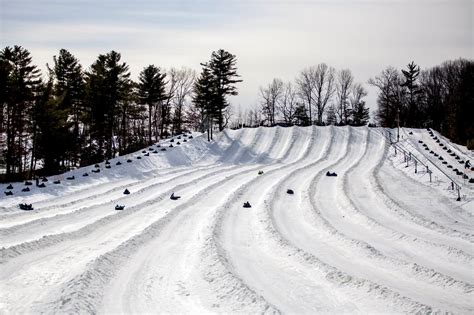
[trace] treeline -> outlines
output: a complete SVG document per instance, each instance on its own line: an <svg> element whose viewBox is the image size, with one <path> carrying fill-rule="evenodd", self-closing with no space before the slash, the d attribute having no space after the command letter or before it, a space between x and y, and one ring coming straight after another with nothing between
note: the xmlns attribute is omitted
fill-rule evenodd
<svg viewBox="0 0 474 315"><path fill-rule="evenodd" d="M380 125L386 127L396 127L399 120L400 126L405 127L423 128L430 127L442 133L453 141L466 146L474 150L474 61L462 59L447 61L437 66L421 71L419 66L412 62L401 71L393 67L388 67L368 83L378 88L379 92L377 100L377 118Z"/></svg>
<svg viewBox="0 0 474 315"><path fill-rule="evenodd" d="M4 180L31 178L34 172L38 175L51 175L73 168L98 162L137 150L171 134L178 134L185 130L205 130L215 124L222 130L229 120L227 95L237 95L235 84L239 82L236 70L236 57L222 49L212 53L210 61L202 64L203 69L199 78L193 70L186 68L165 70L154 65L145 66L139 75L138 82L133 82L127 63L122 61L120 53L114 51L100 55L86 71L75 56L65 49L61 49L58 56L54 56L52 66L47 65L47 72L43 77L37 66L33 64L30 52L21 46L4 47L0 54L0 148L2 153L0 157L0 168L5 169Z"/></svg>
<svg viewBox="0 0 474 315"><path fill-rule="evenodd" d="M240 124L248 126L263 125L268 125L272 126L276 124L308 126L306 125L352 125L359 126L366 125L370 119L369 110L363 99L367 96L367 92L363 85L356 82L350 70L344 69L338 71L324 63L301 70L294 82L284 82L280 79L276 78L265 87L260 87L260 107L238 113L238 120Z"/></svg>

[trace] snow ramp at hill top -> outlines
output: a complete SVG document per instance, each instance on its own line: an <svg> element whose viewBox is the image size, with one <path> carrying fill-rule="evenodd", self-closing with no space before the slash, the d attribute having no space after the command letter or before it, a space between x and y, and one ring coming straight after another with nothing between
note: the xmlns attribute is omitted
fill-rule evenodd
<svg viewBox="0 0 474 315"><path fill-rule="evenodd" d="M388 139L389 130L377 128L331 127L282 127L228 130L217 134L210 143L204 135L163 140L149 148L93 166L49 178L44 189L32 185L29 192L22 192L22 183L13 183L12 196L1 195L0 203L0 313L219 313L223 312L258 313L364 313L449 312L471 315L474 311L474 214L472 172L459 163L473 157L472 152L426 130L402 129L397 154ZM32 203L34 211L19 210L18 203ZM463 175L452 174L448 165L454 165ZM452 190L451 180L461 189L459 202L457 189ZM408 161L399 149L414 155ZM433 171L431 181L424 165ZM115 205L125 205L124 210L115 210ZM414 158L420 163L415 174ZM172 193L182 198L175 200L169 198ZM335 172L338 176L326 176L327 171ZM1 184L0 189L8 191L7 184ZM252 207L242 207L247 200Z"/></svg>

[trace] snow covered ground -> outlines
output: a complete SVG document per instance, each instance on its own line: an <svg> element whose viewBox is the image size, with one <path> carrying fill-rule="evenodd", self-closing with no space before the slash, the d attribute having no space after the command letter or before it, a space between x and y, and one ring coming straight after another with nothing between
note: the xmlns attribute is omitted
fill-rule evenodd
<svg viewBox="0 0 474 315"><path fill-rule="evenodd" d="M175 138L171 149L169 140L145 149L149 156L141 152L111 160L110 170L100 163L100 173L92 173L93 166L48 179L45 189L31 186L31 192L22 192L23 184L13 182L13 196L5 196L6 184L1 184L0 215L0 313L198 313L234 312L335 313L453 312L459 314L474 314L474 186L448 168L444 160L464 171L458 160L474 160L473 153L436 134L442 142L460 157L456 160L424 130L402 129L397 154L387 139L387 130L362 127L277 127L226 131L217 135L216 140L208 145L205 136L187 140ZM431 183L425 168L419 165L414 173L414 159L406 162L400 149L407 150L433 171ZM17 208L21 202L33 203L34 211L23 211ZM456 201L457 191L451 189L451 180L461 187L461 201ZM425 150L423 143L446 158L442 161ZM325 177L326 171L337 172L337 177ZM116 204L126 205L123 211L114 210ZM169 200L172 192L182 198ZM248 200L252 208L241 207ZM468 177L474 177L473 171L466 170ZM132 194L122 194L126 187Z"/></svg>

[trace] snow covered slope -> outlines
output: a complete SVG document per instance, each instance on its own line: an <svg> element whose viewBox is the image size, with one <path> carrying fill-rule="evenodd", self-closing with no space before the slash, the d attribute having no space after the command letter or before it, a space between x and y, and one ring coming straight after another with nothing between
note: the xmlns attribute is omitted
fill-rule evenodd
<svg viewBox="0 0 474 315"><path fill-rule="evenodd" d="M471 315L474 311L474 184L448 172L447 165L424 149L423 143L437 151L444 150L425 130L403 130L398 152L388 142L385 129L359 127L277 127L224 131L210 145L203 136L188 140L174 138L172 149L168 140L137 153L111 160L109 169L102 162L99 173L92 173L93 166L48 179L45 189L31 186L31 192L22 192L23 184L13 182L13 196L2 195L8 185L1 185L0 216L0 313L177 313L216 312L355 313L450 312ZM414 160L406 161L399 149L408 151L432 170L432 182L423 166L414 171ZM443 142L464 159L474 159L471 152L442 138ZM21 202L33 203L34 211L23 211L17 208ZM445 172L461 187L461 202ZM452 156L446 158L460 170L462 165ZM325 177L326 171L337 172L337 177ZM182 198L173 201L168 197L174 192ZM116 204L126 205L123 211L115 211ZM468 177L473 177L473 171L462 169ZM241 207L248 200L252 208Z"/></svg>

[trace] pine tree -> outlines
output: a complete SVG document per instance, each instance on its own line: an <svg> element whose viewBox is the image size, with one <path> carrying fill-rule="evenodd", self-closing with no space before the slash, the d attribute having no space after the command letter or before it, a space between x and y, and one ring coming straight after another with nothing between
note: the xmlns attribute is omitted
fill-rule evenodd
<svg viewBox="0 0 474 315"><path fill-rule="evenodd" d="M366 107L365 102L366 101L360 101L355 107L352 113L353 120L352 121L352 125L357 126L362 126L367 125L370 119L369 108Z"/></svg>
<svg viewBox="0 0 474 315"><path fill-rule="evenodd" d="M10 179L14 173L21 173L25 170L28 160L28 133L31 119L31 112L40 80L40 72L35 65L32 64L32 58L29 51L19 45L12 47L5 47L0 53L0 61L2 65L2 71L7 72L3 74L6 85L2 89L6 92L2 97L5 106L4 113L6 117L4 117L5 125L7 147L5 151L6 173L7 179Z"/></svg>
<svg viewBox="0 0 474 315"><path fill-rule="evenodd" d="M194 85L194 90L193 101L194 105L199 111L201 115L201 132L207 129L208 135L208 141L210 141L212 136L212 125L216 108L215 109L217 94L217 89L216 82L208 67L204 67L199 78L196 81Z"/></svg>
<svg viewBox="0 0 474 315"><path fill-rule="evenodd" d="M112 158L116 151L114 140L114 131L119 128L116 124L120 104L128 99L131 87L130 76L127 63L120 63L121 55L114 51L104 55L100 55L91 67L91 69L86 75L86 83L87 99L89 110L89 117L91 124L91 132L89 142L89 154L90 162L97 162L107 158Z"/></svg>
<svg viewBox="0 0 474 315"><path fill-rule="evenodd" d="M139 76L139 85L138 83L139 91L138 90L139 98L139 102L148 106L148 144L150 145L152 142L152 112L154 106L155 110L158 103L166 99L165 92L165 81L166 73L161 73L159 68L153 65L149 65L143 69ZM155 124L156 126L156 119ZM156 140L156 134L155 137Z"/></svg>
<svg viewBox="0 0 474 315"><path fill-rule="evenodd" d="M412 61L411 63L407 65L408 70L402 70L403 75L406 80L400 85L408 90L408 96L407 103L405 107L406 108L404 116L406 117L406 125L413 127L420 127L420 112L418 103L419 101L419 96L422 92L418 85L417 80L420 73L420 67L418 66Z"/></svg>
<svg viewBox="0 0 474 315"><path fill-rule="evenodd" d="M307 126L311 123L310 122L309 116L308 116L306 107L302 104L298 104L296 107L295 112L295 118L297 122L297 125L302 126Z"/></svg>
<svg viewBox="0 0 474 315"><path fill-rule="evenodd" d="M82 67L77 59L68 50L61 49L59 53L59 57L54 56L54 66L53 70L55 78L54 90L53 94L60 100L58 104L59 109L63 110L66 117L66 122L71 122L72 126L71 130L67 127L65 131L72 133L69 151L72 156L73 165L76 167L83 143L83 131L80 130L81 125L83 125L84 113L85 82Z"/></svg>
<svg viewBox="0 0 474 315"><path fill-rule="evenodd" d="M238 93L235 84L243 81L236 78L240 77L237 73L236 61L236 56L220 48L218 51L214 51L211 56L211 60L207 63L202 64L203 68L208 68L215 82L216 90L216 96L214 100L215 104L215 112L213 112L213 116L217 121L220 131L222 131L224 127L224 119L225 111L229 104L226 98L227 95L237 95Z"/></svg>

